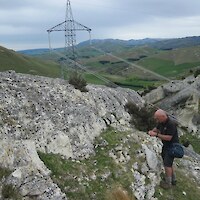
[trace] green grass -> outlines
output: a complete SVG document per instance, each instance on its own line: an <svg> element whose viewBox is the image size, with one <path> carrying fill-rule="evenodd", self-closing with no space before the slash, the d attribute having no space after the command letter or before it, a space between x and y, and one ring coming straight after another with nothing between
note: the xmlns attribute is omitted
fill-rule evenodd
<svg viewBox="0 0 200 200"><path fill-rule="evenodd" d="M90 156L88 159L76 161L77 160L65 160L61 158L61 156L50 154L39 153L40 158L44 161L45 165L52 171L52 178L67 196L69 200L83 200L88 199L105 200L107 192L112 188L118 186L122 186L130 194L132 194L130 187L131 184L134 180L131 170L133 164L137 162L139 167L139 171L145 159L136 157L136 151L141 148L139 144L135 142L133 138L127 136L129 132L119 132L112 129L108 129L98 138L95 141L95 154ZM192 179L187 177L187 175L180 166L176 170L178 184L172 189L174 200L194 200L198 199L200 195L200 191L197 187L198 185ZM127 163L117 163L109 156L109 152L115 150L115 147L119 146L123 143L123 147L129 148L129 154L131 158ZM169 200L171 193L157 186L156 189L155 196L160 200ZM149 184L149 179L145 180L146 184ZM183 195L185 191L186 195Z"/></svg>
<svg viewBox="0 0 200 200"><path fill-rule="evenodd" d="M184 171L180 170L182 169L178 169L176 170L177 178L177 185L175 186L173 186L172 190L165 190L161 188L158 186L156 187L156 191L155 196L160 200L171 200L171 197L173 197L173 200L195 200L199 199L200 195L200 192L199 185L189 178L187 176Z"/></svg>
<svg viewBox="0 0 200 200"><path fill-rule="evenodd" d="M160 81L144 79L140 78L133 74L131 74L127 77L125 77L117 75L108 75L104 74L104 78L105 77L118 85L122 87L127 87L132 89L137 90L145 89L151 86L157 86L161 85L162 82Z"/></svg>
<svg viewBox="0 0 200 200"><path fill-rule="evenodd" d="M3 185L2 188L2 195L3 199L7 199L18 200L22 200L22 197L14 186L10 184L6 185Z"/></svg>
<svg viewBox="0 0 200 200"><path fill-rule="evenodd" d="M159 74L167 77L170 78L176 77L182 75L180 74L184 74L187 72L191 69L196 67L200 65L200 62L182 63L184 64L175 65L175 63L171 60L166 60L158 58L153 58L153 57L151 58L146 58L138 62L138 64L143 66L150 70L155 72Z"/></svg>
<svg viewBox="0 0 200 200"><path fill-rule="evenodd" d="M136 90L145 89L151 86L155 86L156 87L160 85L161 85L162 82L158 81L145 79L141 79L137 77L129 77L131 78L126 78L123 80L122 80L119 82L116 81L116 83L120 86L125 87L127 84L127 87L131 88Z"/></svg>
<svg viewBox="0 0 200 200"><path fill-rule="evenodd" d="M200 60L199 56L200 50L199 46L187 48L183 48L166 51L159 50L155 48L150 48L145 46L135 47L122 47L114 45L110 43L106 44L105 49L103 48L105 44L103 42L100 46L106 51L107 50L121 58L126 60L139 59L137 62L131 61L129 62L137 63L145 68L164 76L170 79L181 78L184 76L188 75L189 70L194 68L200 65ZM80 47L78 53L80 56L79 62L98 75L102 76L113 82L115 82L118 86L130 88L136 90L142 90L152 86L156 86L160 85L160 82L156 80L156 77L131 66L129 64L107 55L103 55L102 52L99 52L89 47ZM43 55L38 55L38 58L43 58L43 60L27 56L24 56L13 51L0 47L0 71L13 70L22 73L52 77L60 77L61 73L60 66L56 62L60 57L53 53L52 54L46 53ZM92 75L87 72L84 74L88 83L106 85L106 83L93 75ZM102 63L102 61L107 61L107 63ZM65 53L61 49L60 52ZM67 67L65 71L69 70ZM67 73L65 77L67 80Z"/></svg>
<svg viewBox="0 0 200 200"><path fill-rule="evenodd" d="M128 163L122 164L124 163L117 164L109 155L110 150L121 144L122 138L126 137L128 133L124 132L119 132L109 129L106 132L102 133L101 138L98 138L95 142L96 146L95 150L95 154L88 159L82 160L81 161L63 160L60 156L51 154L47 154L39 153L40 157L44 162L47 167L52 171L52 178L66 194L69 200L83 200L88 199L105 200L105 195L107 190L115 185L122 185L127 191L131 192L129 187L133 180L132 172L127 169L131 168L136 159L134 156L136 151L140 146L135 143L133 139L127 140L126 143L131 146L130 154L132 158ZM102 146L103 141L107 141L108 145ZM91 178L94 176L96 178ZM127 170L124 170L125 167Z"/></svg>
<svg viewBox="0 0 200 200"><path fill-rule="evenodd" d="M2 186L1 191L2 197L5 199L9 199L7 198L14 200L22 200L22 196L19 193L17 189L18 188L16 188L11 184L4 184L5 179L12 173L12 171L6 168L4 168L0 167L0 179Z"/></svg>
<svg viewBox="0 0 200 200"><path fill-rule="evenodd" d="M94 71L98 74L105 77L109 80L113 82L122 87L127 87L135 90L139 90L147 88L151 86L159 86L161 82L155 80L158 77L146 74L140 70L130 67L125 63L120 63L108 58L107 56L103 57L102 56L99 58L92 58L91 62L89 58L86 65L89 66L90 70ZM184 75L188 74L189 70L198 66L200 62L183 63L176 66L173 60L168 60L151 56L151 57L144 58L137 62L141 66L166 77L167 78L173 79L177 77L181 77ZM102 63L98 62L103 60L111 62L104 64L100 64ZM91 77L88 80L89 83L91 78L92 83L95 83L94 78L92 81ZM126 53L124 53L122 57L126 57ZM102 81L97 81L96 81L98 85Z"/></svg>
<svg viewBox="0 0 200 200"><path fill-rule="evenodd" d="M7 177L13 172L8 169L0 167L0 179L1 181L3 177Z"/></svg>
<svg viewBox="0 0 200 200"><path fill-rule="evenodd" d="M59 77L60 75L60 69L59 64L57 64L54 62L50 61L46 61L31 57L22 55L11 50L6 49L2 47L0 47L0 71L14 70L15 71L18 73L30 74L37 75L45 76L50 77Z"/></svg>
<svg viewBox="0 0 200 200"><path fill-rule="evenodd" d="M120 87L128 88L136 90L147 89L150 87L157 87L165 82L161 81L159 81L147 79L143 79L131 74L127 77L125 77L118 75L112 75L104 73L97 73L97 72L94 74L84 73L84 77L87 82L88 83L100 85L107 85L107 84L109 81L114 83ZM104 79L108 80L106 81L102 80Z"/></svg>
<svg viewBox="0 0 200 200"><path fill-rule="evenodd" d="M104 85L107 83L94 75L93 74L85 73L84 76L85 80L89 83L99 85ZM98 73L97 76L99 75Z"/></svg>
<svg viewBox="0 0 200 200"><path fill-rule="evenodd" d="M189 142L192 146L195 152L199 154L200 154L200 144L199 146L200 142L200 138L199 138L196 136L189 133L187 133L181 136L180 137L180 142L183 143L187 141L189 141Z"/></svg>

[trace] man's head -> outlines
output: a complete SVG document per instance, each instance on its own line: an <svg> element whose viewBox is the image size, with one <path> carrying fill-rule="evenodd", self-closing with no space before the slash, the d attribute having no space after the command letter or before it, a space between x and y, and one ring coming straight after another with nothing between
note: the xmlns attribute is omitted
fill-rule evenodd
<svg viewBox="0 0 200 200"><path fill-rule="evenodd" d="M155 112L154 117L156 120L157 121L160 123L166 122L168 118L168 117L165 111L161 109L159 109Z"/></svg>

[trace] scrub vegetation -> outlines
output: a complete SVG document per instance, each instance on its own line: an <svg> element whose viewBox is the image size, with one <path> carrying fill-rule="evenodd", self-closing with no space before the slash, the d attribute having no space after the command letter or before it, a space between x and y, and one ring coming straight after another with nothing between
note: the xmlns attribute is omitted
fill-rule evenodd
<svg viewBox="0 0 200 200"><path fill-rule="evenodd" d="M112 129L108 129L108 130L101 134L101 137L97 138L95 142L95 153L90 158L78 161L74 160L64 160L58 155L39 153L40 158L44 161L45 165L52 171L52 178L66 194L69 200L83 200L87 199L104 200L118 187L123 188L129 195L132 200L133 196L130 189L130 185L134 180L131 170L133 163L137 161L135 156L137 151L140 147L133 139L129 138L129 133L125 132L119 132ZM108 155L112 152L115 152L117 155L117 149L121 144L123 149L127 149L125 148L131 147L129 153L131 155L131 159L124 163L118 163L114 161L115 160ZM112 200L115 200L114 196Z"/></svg>
<svg viewBox="0 0 200 200"><path fill-rule="evenodd" d="M1 194L3 199L20 200L22 200L22 197L19 193L17 188L16 188L11 184L7 184L5 181L8 176L12 173L12 171L8 169L0 167L0 176Z"/></svg>
<svg viewBox="0 0 200 200"><path fill-rule="evenodd" d="M126 132L119 132L109 128L109 129L102 133L100 137L95 140L95 151L93 155L87 159L81 160L64 160L58 155L39 153L40 157L48 168L52 171L52 178L67 196L69 200L83 200L87 199L102 200L119 200L116 196L120 192L123 198L121 200L135 200L134 196L130 188L131 183L135 181L131 169L133 164L137 161L140 168L144 160L142 159L138 159L137 155L137 151L141 148L140 144L136 143L133 138L130 137L130 133ZM200 191L197 184L187 174L177 161L177 186L174 186L171 191L169 190L164 190L157 185L155 195L159 200L167 200L171 199L182 200L191 200L198 199L200 195ZM130 160L124 163L116 163L109 155L109 153L115 151L120 145L122 148L129 148L129 154L131 158ZM122 190L127 194L123 196ZM148 180L146 180L146 184L148 184Z"/></svg>

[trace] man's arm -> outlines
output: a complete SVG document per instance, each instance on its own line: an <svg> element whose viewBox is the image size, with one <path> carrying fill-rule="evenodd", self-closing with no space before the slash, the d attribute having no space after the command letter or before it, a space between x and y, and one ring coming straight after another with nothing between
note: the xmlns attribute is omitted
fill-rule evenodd
<svg viewBox="0 0 200 200"><path fill-rule="evenodd" d="M157 136L159 138L162 140L167 141L171 141L171 140L173 136L171 135L165 135L158 133Z"/></svg>
<svg viewBox="0 0 200 200"><path fill-rule="evenodd" d="M152 130L147 133L151 136L154 136L160 138L162 140L166 141L170 141L171 140L173 136L171 135L164 135L160 133L159 133L158 129L157 131L153 129L154 130Z"/></svg>

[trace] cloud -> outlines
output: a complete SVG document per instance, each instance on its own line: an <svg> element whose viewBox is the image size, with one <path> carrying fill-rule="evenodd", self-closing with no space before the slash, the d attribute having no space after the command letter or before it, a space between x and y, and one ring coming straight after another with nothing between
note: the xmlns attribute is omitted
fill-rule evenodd
<svg viewBox="0 0 200 200"><path fill-rule="evenodd" d="M108 38L131 39L150 37L180 37L196 35L200 35L200 15L199 11L200 5L200 1L194 0L187 1L177 0L167 0L169 1L160 0L105 0L107 1L97 0L88 1L84 0L73 0L71 3L74 19L80 23L92 29L92 38ZM28 0L21 0L16 2L15 0L0 0L0 45L2 44L7 45L14 49L18 49L20 46L18 41L14 41L14 38L22 38L20 40L22 47L33 48L38 44L37 48L47 46L46 42L47 34L46 30L64 21L65 20L66 0L36 0L32 1ZM64 33L52 33L52 42L54 42L56 47L64 41ZM77 32L77 42L88 39L87 33Z"/></svg>

